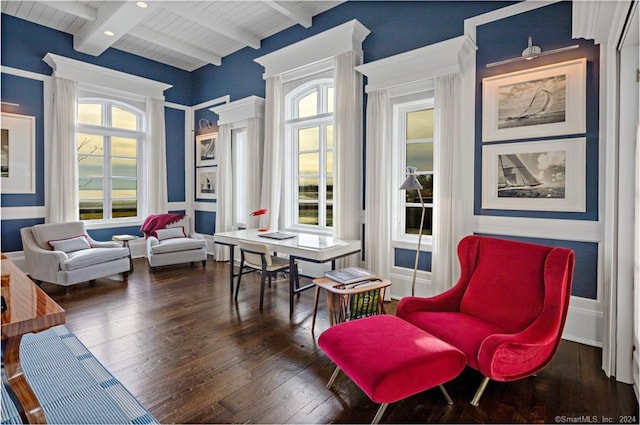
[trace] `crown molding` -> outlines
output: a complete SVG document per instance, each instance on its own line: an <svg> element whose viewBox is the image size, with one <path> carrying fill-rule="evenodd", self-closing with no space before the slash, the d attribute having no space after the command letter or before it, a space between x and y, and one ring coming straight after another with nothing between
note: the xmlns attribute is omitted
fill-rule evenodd
<svg viewBox="0 0 640 425"><path fill-rule="evenodd" d="M634 7L634 2L630 1L579 1L572 4L573 9L572 14L572 38L578 38L593 39L597 44L616 45L621 37L624 28L625 20L630 9L630 7Z"/></svg>
<svg viewBox="0 0 640 425"><path fill-rule="evenodd" d="M150 98L164 100L164 91L172 87L172 85L129 74L50 53L47 53L43 59L53 70L53 76L76 81L81 84L86 84L101 87L106 87L127 93L131 93Z"/></svg>
<svg viewBox="0 0 640 425"><path fill-rule="evenodd" d="M469 54L478 48L467 35L454 38L375 61L358 66L354 69L368 77L367 92L376 91L432 79L439 76L460 72L462 60Z"/></svg>
<svg viewBox="0 0 640 425"><path fill-rule="evenodd" d="M362 43L371 31L355 19L348 22L263 56L253 60L265 68L264 79L291 71L304 66L325 60L350 51L362 53Z"/></svg>
<svg viewBox="0 0 640 425"><path fill-rule="evenodd" d="M254 118L264 118L264 98L256 96L250 96L245 98L222 105L211 108L209 109L218 115L218 125L229 124Z"/></svg>

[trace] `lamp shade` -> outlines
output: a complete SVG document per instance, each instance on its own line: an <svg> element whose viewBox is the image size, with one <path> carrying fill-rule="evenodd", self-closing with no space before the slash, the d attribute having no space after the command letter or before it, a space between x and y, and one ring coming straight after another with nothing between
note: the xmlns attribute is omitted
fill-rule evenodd
<svg viewBox="0 0 640 425"><path fill-rule="evenodd" d="M399 189L402 190L419 190L423 189L423 187L418 180L415 174L417 167L407 167L407 171L408 175L404 182L402 184Z"/></svg>

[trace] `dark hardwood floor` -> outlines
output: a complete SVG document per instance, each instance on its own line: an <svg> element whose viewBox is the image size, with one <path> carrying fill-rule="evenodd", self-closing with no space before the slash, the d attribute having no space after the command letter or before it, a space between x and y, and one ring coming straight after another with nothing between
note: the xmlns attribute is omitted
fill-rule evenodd
<svg viewBox="0 0 640 425"><path fill-rule="evenodd" d="M145 259L134 259L135 269L126 285L115 280L103 279L94 284L76 284L66 296L65 288L47 284L41 286L67 311L67 326L93 353L143 404L161 423L370 423L378 407L342 374L331 391L324 387L335 367L316 345L317 336L329 326L323 296L319 308L315 338L310 331L314 291L306 291L297 299L293 319L289 319L287 282L282 280L266 291L264 313L258 311L259 284L257 274L244 276L237 304L229 294L228 264L209 261L206 269L187 265L164 267L150 274ZM481 377L469 368L446 386L455 403L449 407L437 387L390 405L381 421L389 423L586 423L601 423L605 417L618 424L625 419L638 421L638 407L632 387L606 378L600 367L601 349L563 341L553 362L537 376L511 383L490 382L478 408L469 404ZM395 301L386 307L391 314L395 309Z"/></svg>

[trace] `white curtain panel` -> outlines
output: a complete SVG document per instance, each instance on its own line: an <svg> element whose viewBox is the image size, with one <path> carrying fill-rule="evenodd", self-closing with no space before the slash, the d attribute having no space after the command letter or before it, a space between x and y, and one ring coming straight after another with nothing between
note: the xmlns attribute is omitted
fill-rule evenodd
<svg viewBox="0 0 640 425"><path fill-rule="evenodd" d="M635 253L634 258L634 294L635 300L633 301L635 322L634 331L634 345L638 348L640 341L640 254L640 125L638 125L636 139L635 164L635 216L634 231L635 235L634 240ZM639 356L634 356L637 370L640 369ZM636 386L638 386L638 376L636 375Z"/></svg>
<svg viewBox="0 0 640 425"><path fill-rule="evenodd" d="M262 161L264 153L264 123L262 119L256 118L250 118L247 123L247 208L248 214L263 207L261 204L262 175L263 166ZM251 223L248 216L246 223Z"/></svg>
<svg viewBox="0 0 640 425"><path fill-rule="evenodd" d="M228 124L222 124L219 129L216 151L218 164L217 169L217 176L215 184L216 196L216 220L215 233L225 232L233 230L233 176L232 163L231 140L231 126ZM226 246L215 244L215 257L216 261L229 261L229 253Z"/></svg>
<svg viewBox="0 0 640 425"><path fill-rule="evenodd" d="M284 101L282 81L280 74L267 79L266 84L265 111L265 127L263 169L261 207L266 208L270 211L269 220L269 229L278 229L280 203L282 188L283 159L284 149L283 143L284 131Z"/></svg>
<svg viewBox="0 0 640 425"><path fill-rule="evenodd" d="M437 152L435 156L435 168L437 175L434 190L434 227L432 261L432 284L437 294L453 286L459 272L456 251L458 242L462 235L462 208L459 195L461 182L460 173L456 171L462 160L462 154L459 129L462 124L459 119L460 115L460 91L461 79L458 73L435 78L435 136Z"/></svg>
<svg viewBox="0 0 640 425"><path fill-rule="evenodd" d="M57 77L54 79L53 98L53 135L50 150L47 155L48 161L48 175L45 179L48 211L48 223L59 223L79 220L77 187L78 183L77 176L76 119L78 83L73 81Z"/></svg>
<svg viewBox="0 0 640 425"><path fill-rule="evenodd" d="M367 136L366 163L367 168L366 177L365 209L366 213L365 238L366 245L365 254L367 267L383 278L389 278L389 274L391 262L391 210L393 191L391 178L392 172L392 142L389 124L389 102L387 89L368 93L367 107L366 132Z"/></svg>
<svg viewBox="0 0 640 425"><path fill-rule="evenodd" d="M167 181L166 142L164 104L164 100L148 98L146 104L148 121L147 136L149 141L148 145L150 150L146 156L146 164L143 164L147 171L147 188L148 192L147 199L147 214L154 214L166 213L168 209Z"/></svg>
<svg viewBox="0 0 640 425"><path fill-rule="evenodd" d="M335 158L334 169L335 175L333 217L334 236L341 239L360 239L360 218L362 195L362 77L354 68L361 63L360 55L353 51L336 56L334 60L335 92ZM351 256L346 259L349 265L355 265L359 259L355 256Z"/></svg>

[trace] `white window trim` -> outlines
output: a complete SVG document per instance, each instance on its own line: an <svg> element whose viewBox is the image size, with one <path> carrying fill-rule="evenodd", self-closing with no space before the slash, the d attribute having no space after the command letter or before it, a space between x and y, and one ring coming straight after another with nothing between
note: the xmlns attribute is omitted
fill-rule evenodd
<svg viewBox="0 0 640 425"><path fill-rule="evenodd" d="M297 180L294 176L298 165L297 158L298 151L293 149L285 149L284 174L284 185L283 202L285 207L281 212L285 228L306 233L316 233L331 236L333 232L333 227L326 227L326 223L322 225L306 225L297 223L298 217L298 199L296 195ZM329 77L327 72L322 75L313 75L312 79L303 77L297 80L299 84L295 86L289 85L289 89L285 96L285 117L295 116L296 101L303 97L314 88L321 87L320 91L324 93L325 86L334 86L333 78ZM296 130L312 126L322 126L335 123L334 112L330 113L321 113L312 117L285 119L285 146L292 146ZM322 195L322 187L326 183L325 179L319 178L319 200L318 205L319 211L326 206L326 194ZM327 100L323 94L318 98L321 110L328 110ZM324 138L320 137L319 153L326 152L326 134ZM320 156L320 170L326 169L326 157ZM335 187L335 169L333 174ZM335 145L334 147L334 162L335 160Z"/></svg>
<svg viewBox="0 0 640 425"><path fill-rule="evenodd" d="M406 130L402 124L405 113L410 111L428 108L434 108L435 101L432 91L413 94L409 96L392 99L392 124L393 150L392 154L393 174L392 187L399 188L406 177L405 143L399 143L405 139L404 134ZM392 203L392 222L396 224L392 229L391 243L392 247L415 250L418 239L418 235L404 233L405 223L405 216L404 212L406 207L404 201L405 191L398 189ZM432 252L433 236L422 234L421 252ZM434 164L437 150L435 146L437 142L434 137ZM435 168L433 172L434 178L437 178Z"/></svg>
<svg viewBox="0 0 640 425"><path fill-rule="evenodd" d="M137 215L133 217L117 218L112 217L85 221L87 228L93 228L115 227L120 227L128 225L138 225L147 214L146 195L146 189L143 160L145 154L146 128L146 111L131 103L109 96L99 97L99 93L94 92L89 96L78 98L78 103L96 102L105 105L112 105L119 106L138 115L137 130L128 130L78 123L76 127L76 134L80 132L89 132L101 135L133 138L137 139L137 180L136 185ZM111 181L113 177L105 164L105 170L103 178L105 180L103 201L105 214L108 209L105 205L112 205L111 190ZM112 158L109 144L102 155L106 158ZM75 190L79 191L77 184ZM113 213L111 208L109 215Z"/></svg>

